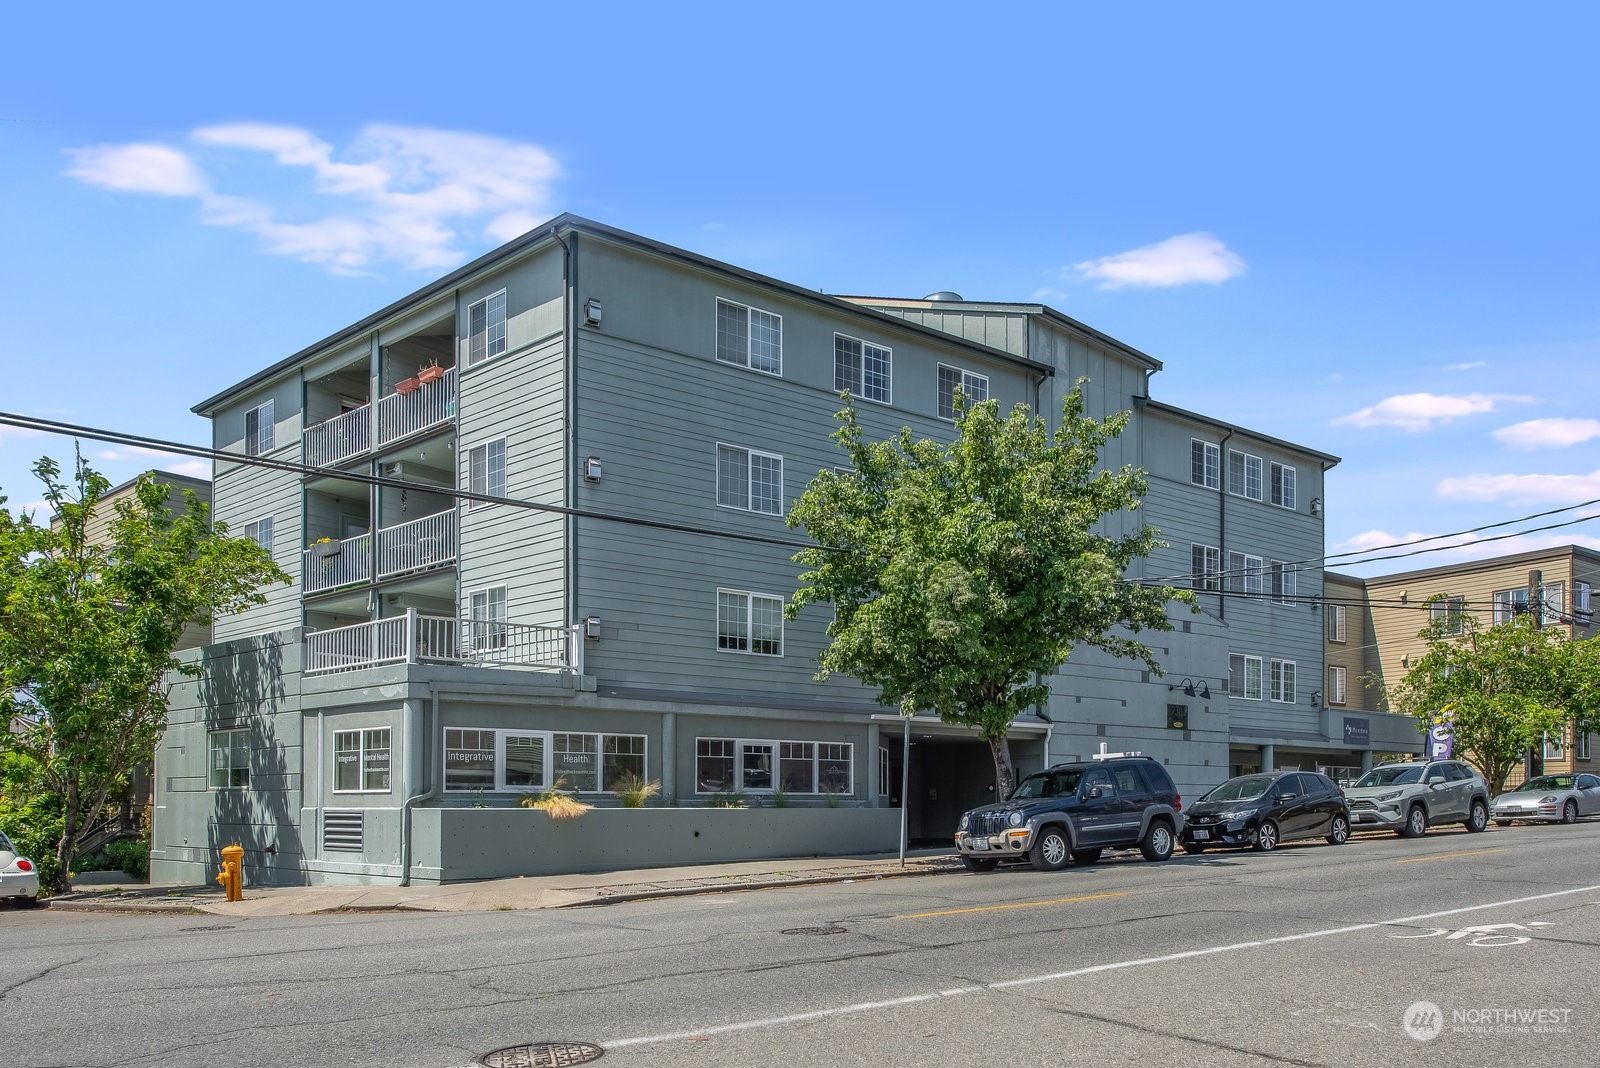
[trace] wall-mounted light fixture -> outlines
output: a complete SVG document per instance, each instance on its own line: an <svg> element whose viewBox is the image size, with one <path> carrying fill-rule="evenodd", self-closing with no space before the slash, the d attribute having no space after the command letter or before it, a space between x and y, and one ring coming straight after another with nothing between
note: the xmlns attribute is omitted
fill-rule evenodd
<svg viewBox="0 0 1600 1068"><path fill-rule="evenodd" d="M1323 694L1322 696L1322 691L1318 690L1313 690L1310 695L1310 702L1313 707L1320 707Z"/></svg>
<svg viewBox="0 0 1600 1068"><path fill-rule="evenodd" d="M1184 694L1191 697L1197 696L1208 701L1212 696L1208 685L1204 680L1197 682L1189 678L1185 677L1180 683L1169 685L1169 691L1181 688Z"/></svg>
<svg viewBox="0 0 1600 1068"><path fill-rule="evenodd" d="M599 482L603 474L603 469L601 459L595 456L589 456L584 460L583 473L584 479L589 482Z"/></svg>
<svg viewBox="0 0 1600 1068"><path fill-rule="evenodd" d="M599 616L588 616L583 621L585 638L591 640L599 640L600 636L600 626L601 622Z"/></svg>
<svg viewBox="0 0 1600 1068"><path fill-rule="evenodd" d="M1322 499L1318 497L1313 497L1310 501L1310 514L1315 517L1322 516L1323 504Z"/></svg>
<svg viewBox="0 0 1600 1068"><path fill-rule="evenodd" d="M590 326L597 326L601 324L603 312L601 302L591 298L585 302L584 307L585 323Z"/></svg>

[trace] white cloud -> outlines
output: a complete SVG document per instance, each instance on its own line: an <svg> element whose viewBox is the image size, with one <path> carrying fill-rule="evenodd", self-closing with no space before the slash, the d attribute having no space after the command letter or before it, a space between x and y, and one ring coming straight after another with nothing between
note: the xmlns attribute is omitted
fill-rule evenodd
<svg viewBox="0 0 1600 1068"><path fill-rule="evenodd" d="M213 475L210 461L190 458L182 458L177 454L136 446L119 448L102 450L95 453L92 458L100 462L113 463L130 462L139 464L146 470L155 469L167 472L208 479Z"/></svg>
<svg viewBox="0 0 1600 1068"><path fill-rule="evenodd" d="M75 163L66 173L89 184L118 191L151 193L160 195L197 197L206 195L207 184L203 175L188 157L178 150L159 144L93 146L69 151Z"/></svg>
<svg viewBox="0 0 1600 1068"><path fill-rule="evenodd" d="M1543 418L1519 423L1496 430L1493 437L1512 449L1534 450L1544 448L1564 448L1600 437L1600 419Z"/></svg>
<svg viewBox="0 0 1600 1068"><path fill-rule="evenodd" d="M1442 479L1436 486L1436 495L1450 499L1477 501L1494 501L1525 505L1571 505L1586 501L1600 499L1600 470L1588 474L1566 475L1538 474L1480 474Z"/></svg>
<svg viewBox="0 0 1600 1068"><path fill-rule="evenodd" d="M1447 365L1446 370L1458 372L1482 368L1487 366L1487 361L1481 360L1471 361Z"/></svg>
<svg viewBox="0 0 1600 1068"><path fill-rule="evenodd" d="M1570 527L1551 531L1497 538L1492 530L1486 537L1474 534L1461 535L1420 545L1407 545L1389 552L1376 552L1375 557L1393 557L1368 564L1360 561L1330 560L1329 569L1338 572L1356 572L1371 576L1394 573L1399 571L1472 561L1561 547L1574 544L1600 551L1600 538L1576 532ZM1375 529L1335 545L1336 552L1366 552L1381 546L1413 542L1429 536L1417 533L1394 535ZM1392 555L1437 547L1438 550L1407 556Z"/></svg>
<svg viewBox="0 0 1600 1068"><path fill-rule="evenodd" d="M1148 288L1176 286L1200 282L1217 285L1243 273L1245 262L1211 233L1195 232L1175 236L1160 242L1117 254L1075 264L1074 268L1084 279L1100 281L1100 289L1115 289L1129 286Z"/></svg>
<svg viewBox="0 0 1600 1068"><path fill-rule="evenodd" d="M1395 534L1382 530L1370 530L1333 545L1334 554L1363 553L1381 549L1386 546L1409 546L1413 543L1436 537L1436 535L1418 532ZM1464 534L1427 542L1427 546L1415 546L1422 547L1444 546L1458 547L1472 544L1478 540L1475 534ZM1335 560L1329 565L1335 570L1339 570L1340 562Z"/></svg>
<svg viewBox="0 0 1600 1068"><path fill-rule="evenodd" d="M1070 299L1066 292L1048 287L1041 287L1032 292L1030 299L1041 303L1054 302L1061 303Z"/></svg>
<svg viewBox="0 0 1600 1068"><path fill-rule="evenodd" d="M342 150L299 127L236 122L193 130L194 148L188 153L167 145L93 146L75 151L70 175L88 183L115 190L195 197L203 223L254 234L267 252L321 265L335 274L359 274L387 262L418 270L436 270L458 265L480 241L504 242L524 233L551 214L553 185L562 173L557 159L540 146L472 133L382 125L368 126ZM295 191L253 192L222 191L201 166L216 158L216 173L250 173L234 164L251 154L263 154L289 174L308 178L312 208L291 211L288 201L303 202ZM264 184L282 186L282 175Z"/></svg>
<svg viewBox="0 0 1600 1068"><path fill-rule="evenodd" d="M1444 423L1460 417L1494 411L1500 403L1531 403L1534 398L1526 396L1476 393L1461 395L1437 395L1425 392L1388 397L1377 404L1332 420L1333 425L1351 425L1364 428L1383 426L1392 426L1415 432L1430 430L1435 422Z"/></svg>

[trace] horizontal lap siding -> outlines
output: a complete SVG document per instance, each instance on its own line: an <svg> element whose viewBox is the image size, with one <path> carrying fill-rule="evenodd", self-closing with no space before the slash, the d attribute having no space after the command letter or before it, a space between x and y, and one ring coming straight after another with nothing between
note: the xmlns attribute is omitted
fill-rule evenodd
<svg viewBox="0 0 1600 1068"><path fill-rule="evenodd" d="M264 587L265 602L231 615L219 615L213 622L213 639L217 642L301 625L300 593L301 551L305 543L301 514L302 491L299 477L293 473L218 461L213 496L213 518L228 524L230 536L243 537L246 524L270 515L273 520L273 560L296 581L291 586L276 582ZM298 439L292 445L267 454L272 458L298 462L300 455Z"/></svg>

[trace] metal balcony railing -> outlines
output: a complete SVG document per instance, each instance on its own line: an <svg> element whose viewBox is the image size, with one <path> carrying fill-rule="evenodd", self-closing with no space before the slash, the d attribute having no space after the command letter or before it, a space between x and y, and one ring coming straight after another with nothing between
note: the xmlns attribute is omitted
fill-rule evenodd
<svg viewBox="0 0 1600 1068"><path fill-rule="evenodd" d="M371 444L371 405L364 405L306 429L303 434L305 461L308 465L321 467L336 464L348 458L367 453Z"/></svg>
<svg viewBox="0 0 1600 1068"><path fill-rule="evenodd" d="M303 552L302 587L309 593L367 581L372 578L371 534L363 534L341 541L314 545Z"/></svg>
<svg viewBox="0 0 1600 1068"><path fill-rule="evenodd" d="M457 512L452 509L402 524L380 529L377 535L377 557L378 577L383 578L451 563L456 557Z"/></svg>
<svg viewBox="0 0 1600 1068"><path fill-rule="evenodd" d="M440 378L432 382L422 383L413 391L406 393L394 393L381 398L378 403L378 445L385 445L417 432L452 420L455 416L457 396L457 370L453 367L445 370Z"/></svg>
<svg viewBox="0 0 1600 1068"><path fill-rule="evenodd" d="M477 666L525 667L583 674L583 626L559 627L472 619L462 620L420 614L409 608L406 615L306 634L305 673L324 674L385 665L435 663Z"/></svg>

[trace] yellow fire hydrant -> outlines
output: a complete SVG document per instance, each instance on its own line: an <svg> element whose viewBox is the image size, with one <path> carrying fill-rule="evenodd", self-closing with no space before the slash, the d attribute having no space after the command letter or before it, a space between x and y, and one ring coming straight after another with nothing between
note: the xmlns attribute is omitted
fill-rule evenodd
<svg viewBox="0 0 1600 1068"><path fill-rule="evenodd" d="M242 859L245 852L237 843L220 849L222 859L221 870L215 880L225 888L226 900L230 902L242 900Z"/></svg>

